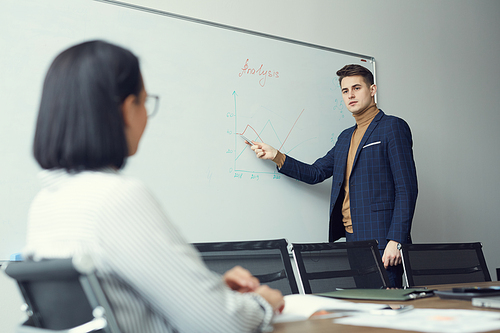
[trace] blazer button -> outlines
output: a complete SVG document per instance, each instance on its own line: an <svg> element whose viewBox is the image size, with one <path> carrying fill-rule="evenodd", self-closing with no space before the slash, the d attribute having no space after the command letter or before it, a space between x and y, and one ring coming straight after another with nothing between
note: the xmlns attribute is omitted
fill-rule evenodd
<svg viewBox="0 0 500 333"><path fill-rule="evenodd" d="M342 183L343 182L338 182L338 186L341 187Z"/></svg>

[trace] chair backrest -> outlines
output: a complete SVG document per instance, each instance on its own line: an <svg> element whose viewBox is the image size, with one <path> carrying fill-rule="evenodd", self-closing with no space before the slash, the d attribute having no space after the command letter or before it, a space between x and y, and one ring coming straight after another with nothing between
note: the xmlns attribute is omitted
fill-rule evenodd
<svg viewBox="0 0 500 333"><path fill-rule="evenodd" d="M347 242L329 243L312 243L304 244L292 243L293 253L305 294L334 291L337 288L380 288L389 286L389 281L387 273L383 266L376 239L366 241Z"/></svg>
<svg viewBox="0 0 500 333"><path fill-rule="evenodd" d="M483 255L481 242L473 243L446 243L424 244L402 244L401 251L406 282L408 286L419 286L440 284L459 283L492 281Z"/></svg>
<svg viewBox="0 0 500 333"><path fill-rule="evenodd" d="M116 333L120 332L110 307L97 279L92 261L87 256L73 259L54 259L38 261L10 262L5 269L6 274L17 281L25 302L25 310L29 318L18 330L18 332L65 332L78 326L78 332L93 332Z"/></svg>
<svg viewBox="0 0 500 333"><path fill-rule="evenodd" d="M261 283L281 291L283 295L294 294L299 293L288 251L288 242L284 239L278 239L274 240L243 241L231 242L194 243L193 245L198 249L205 263L209 269L223 275L228 270L238 265L250 271L253 275L257 277Z"/></svg>

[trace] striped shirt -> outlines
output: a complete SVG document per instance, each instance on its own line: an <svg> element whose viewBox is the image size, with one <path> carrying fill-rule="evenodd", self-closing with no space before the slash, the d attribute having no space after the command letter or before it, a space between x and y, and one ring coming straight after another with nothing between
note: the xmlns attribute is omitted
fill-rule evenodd
<svg viewBox="0 0 500 333"><path fill-rule="evenodd" d="M219 275L208 270L193 247L188 244L165 215L158 203L142 183L111 169L98 171L86 171L78 173L68 173L63 170L40 172L42 189L35 198L30 209L28 223L27 244L23 252L24 256L36 260L44 258L65 258L82 254L91 255L103 288L123 333L136 332L146 333L169 332L250 332L260 330L269 324L273 315L272 307L256 293L243 294L230 290Z"/></svg>

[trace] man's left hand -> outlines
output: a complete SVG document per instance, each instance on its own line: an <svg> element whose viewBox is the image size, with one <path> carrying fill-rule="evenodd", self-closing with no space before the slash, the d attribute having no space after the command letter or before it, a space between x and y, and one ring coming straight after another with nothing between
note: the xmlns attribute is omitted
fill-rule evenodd
<svg viewBox="0 0 500 333"><path fill-rule="evenodd" d="M387 245L384 251L384 253L382 257L382 261L384 264L385 269L389 266L395 266L401 264L402 261L400 252L397 248L398 244L398 242L391 240L390 240Z"/></svg>

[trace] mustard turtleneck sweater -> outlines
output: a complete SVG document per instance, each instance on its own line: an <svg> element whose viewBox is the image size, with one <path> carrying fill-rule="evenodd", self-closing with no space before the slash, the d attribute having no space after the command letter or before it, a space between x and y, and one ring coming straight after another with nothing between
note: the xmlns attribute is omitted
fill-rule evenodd
<svg viewBox="0 0 500 333"><path fill-rule="evenodd" d="M353 133L348 154L344 183L344 188L345 194L342 208L343 222L346 232L353 233L352 221L350 211L349 183L349 179L352 169L355 156L359 145L368 127L379 111L375 103L365 109L353 115L357 126ZM278 151L276 157L272 160L277 164L278 168L282 167L286 159L286 155Z"/></svg>
<svg viewBox="0 0 500 333"><path fill-rule="evenodd" d="M345 194L342 208L343 222L346 232L353 233L352 221L351 217L350 208L349 185L349 181L356 153L360 143L368 127L379 111L375 103L363 110L353 115L357 125L352 135L347 159L344 183L343 183Z"/></svg>

